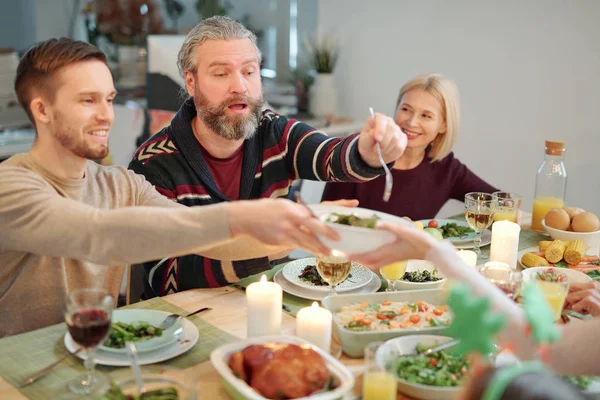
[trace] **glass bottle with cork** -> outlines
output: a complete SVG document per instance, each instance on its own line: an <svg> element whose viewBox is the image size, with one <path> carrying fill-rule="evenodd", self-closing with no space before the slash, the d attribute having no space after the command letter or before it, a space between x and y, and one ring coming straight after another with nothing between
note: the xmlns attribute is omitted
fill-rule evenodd
<svg viewBox="0 0 600 400"><path fill-rule="evenodd" d="M537 171L534 197L532 223L532 229L540 232L544 231L542 221L549 210L563 207L566 193L567 175L564 163L564 157L566 142L562 141L553 141L545 140L545 153L544 160Z"/></svg>

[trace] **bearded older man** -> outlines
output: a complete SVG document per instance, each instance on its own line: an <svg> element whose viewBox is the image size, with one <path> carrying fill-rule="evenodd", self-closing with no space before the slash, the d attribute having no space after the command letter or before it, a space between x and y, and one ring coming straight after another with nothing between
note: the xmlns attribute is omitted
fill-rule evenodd
<svg viewBox="0 0 600 400"><path fill-rule="evenodd" d="M365 182L383 173L376 149L376 142L380 144L384 160L391 165L404 151L407 141L406 136L389 116L377 114L375 120L368 119L360 133L344 138L332 138L301 122L284 117L270 110L261 111L263 100L260 73L261 54L256 44L256 36L239 23L225 17L214 17L202 21L189 33L178 55L178 66L190 97L181 107L169 126L145 142L137 151L129 167L144 176L164 195L186 206L200 206L226 201L286 196L294 179L334 181ZM219 287L270 268L268 255L248 260L215 260L195 255L174 258L162 263L149 263L144 266L147 276L146 295L150 297L198 287Z"/></svg>

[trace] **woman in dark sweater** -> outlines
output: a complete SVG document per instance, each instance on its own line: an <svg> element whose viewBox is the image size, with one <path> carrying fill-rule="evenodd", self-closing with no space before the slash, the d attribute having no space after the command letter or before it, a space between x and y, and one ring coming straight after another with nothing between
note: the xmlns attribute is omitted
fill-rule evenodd
<svg viewBox="0 0 600 400"><path fill-rule="evenodd" d="M458 134L460 118L458 91L454 83L438 74L420 75L409 81L401 88L396 107L395 121L408 136L408 146L402 157L397 160L392 170L394 182L392 194L389 202L384 202L382 198L385 182L385 175L365 183L327 183L321 200L358 199L360 207L376 210L400 216L407 216L414 220L433 218L449 199L464 201L465 194L469 192L484 192L491 193L497 190L477 176L458 160L451 151Z"/></svg>

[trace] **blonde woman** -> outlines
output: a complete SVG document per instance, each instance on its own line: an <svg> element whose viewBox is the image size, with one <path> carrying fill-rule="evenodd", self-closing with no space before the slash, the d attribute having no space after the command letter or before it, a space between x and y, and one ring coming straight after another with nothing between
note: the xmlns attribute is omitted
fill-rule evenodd
<svg viewBox="0 0 600 400"><path fill-rule="evenodd" d="M361 207L372 209L400 216L407 216L415 220L433 218L449 199L464 201L465 194L469 192L484 192L491 193L497 190L477 176L456 158L452 152L459 131L460 117L458 90L452 81L438 74L429 74L416 77L408 82L401 88L396 106L395 121L408 137L408 145L402 156L396 160L392 171L394 182L392 195L388 203L381 200L386 178L382 176L365 183L327 183L322 200L357 199Z"/></svg>

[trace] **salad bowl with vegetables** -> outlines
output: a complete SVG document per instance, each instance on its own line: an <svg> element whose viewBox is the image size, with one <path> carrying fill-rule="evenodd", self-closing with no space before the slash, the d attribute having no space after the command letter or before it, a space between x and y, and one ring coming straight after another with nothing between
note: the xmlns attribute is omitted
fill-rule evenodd
<svg viewBox="0 0 600 400"><path fill-rule="evenodd" d="M423 260L409 260L404 274L401 279L396 281L396 288L403 290L411 290L434 289L442 287L447 280L437 269L431 262Z"/></svg>

